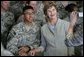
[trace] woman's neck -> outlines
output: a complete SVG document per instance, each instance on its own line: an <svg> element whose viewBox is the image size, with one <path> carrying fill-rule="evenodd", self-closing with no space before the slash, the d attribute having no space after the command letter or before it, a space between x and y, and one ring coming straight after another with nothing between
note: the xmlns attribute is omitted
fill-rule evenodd
<svg viewBox="0 0 84 57"><path fill-rule="evenodd" d="M53 18L55 19L52 19L48 22L52 25L56 25L57 21L57 18Z"/></svg>

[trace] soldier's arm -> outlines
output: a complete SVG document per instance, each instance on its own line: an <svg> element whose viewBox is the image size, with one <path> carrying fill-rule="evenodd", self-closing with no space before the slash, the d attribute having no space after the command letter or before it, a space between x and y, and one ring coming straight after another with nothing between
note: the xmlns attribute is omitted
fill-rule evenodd
<svg viewBox="0 0 84 57"><path fill-rule="evenodd" d="M69 27L67 31L67 33L68 33L71 34L69 33L73 34L73 29L77 21L77 13L78 12L74 11L72 13L71 11L70 18L70 22Z"/></svg>
<svg viewBox="0 0 84 57"><path fill-rule="evenodd" d="M82 27L79 27L79 26L75 26L76 31L73 36L70 34L70 35L67 35L67 39L65 41L65 43L69 48L70 46L79 46L79 45L83 45L83 30ZM79 29L79 28L81 28ZM81 31L80 30L81 29ZM71 36L70 35L71 35Z"/></svg>
<svg viewBox="0 0 84 57"><path fill-rule="evenodd" d="M7 38L7 42L11 39L16 35L16 33L14 29L15 28L12 28L9 33Z"/></svg>
<svg viewBox="0 0 84 57"><path fill-rule="evenodd" d="M65 44L68 46L77 46L81 44L83 43L81 42L80 42L82 38L81 39L77 38L74 38L73 31L75 24L77 20L77 13L76 12L72 12L70 16L70 23L67 31L66 36Z"/></svg>
<svg viewBox="0 0 84 57"><path fill-rule="evenodd" d="M14 54L15 55L19 54L18 53L18 48L17 43L18 45L18 39L15 37L13 37L7 44L7 50L8 50Z"/></svg>
<svg viewBox="0 0 84 57"><path fill-rule="evenodd" d="M41 52L45 51L47 44L46 45L46 40L43 34L42 29L41 32L41 42L40 46L36 49L35 48L35 52Z"/></svg>
<svg viewBox="0 0 84 57"><path fill-rule="evenodd" d="M41 38L41 32L40 27L41 29L40 25L36 24L36 31L38 32L35 33L36 37L36 40L33 45L30 46L31 50L32 49L36 46L34 45L38 46L36 47L40 46Z"/></svg>

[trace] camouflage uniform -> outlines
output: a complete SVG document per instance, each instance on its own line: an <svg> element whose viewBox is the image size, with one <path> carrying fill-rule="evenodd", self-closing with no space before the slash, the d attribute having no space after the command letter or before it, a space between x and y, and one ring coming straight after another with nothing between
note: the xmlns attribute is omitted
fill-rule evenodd
<svg viewBox="0 0 84 57"><path fill-rule="evenodd" d="M6 46L7 38L7 36L10 30L13 25L14 21L14 15L10 12L6 11L8 12L1 12L1 37L2 39L1 40L4 46Z"/></svg>
<svg viewBox="0 0 84 57"><path fill-rule="evenodd" d="M40 35L40 30L39 26L35 23L33 23L33 25L27 27L27 28L26 30L26 26L24 22L20 22L20 23L14 26L10 32L9 36L7 37L11 39L8 43L7 45L7 49L13 53L13 54L17 55L18 53L18 47L22 46L27 45L31 47L31 50L33 48L37 48L40 44L40 38L39 33ZM28 29L28 30L27 31L27 29Z"/></svg>
<svg viewBox="0 0 84 57"><path fill-rule="evenodd" d="M67 16L68 13L69 12L65 11L65 6L61 3L65 1L56 1L56 5L58 9L58 14L59 12L58 16L59 15L58 17L61 19L65 19ZM73 3L75 3L75 1L67 1L67 5Z"/></svg>
<svg viewBox="0 0 84 57"><path fill-rule="evenodd" d="M38 4L36 15L36 19L35 20L39 23L40 23L41 26L46 23L45 18L45 16L43 10L44 5L43 5L42 1L39 1Z"/></svg>
<svg viewBox="0 0 84 57"><path fill-rule="evenodd" d="M79 34L81 34L83 38L83 17L78 16L78 19L75 27L76 29L75 29L75 34L78 31L80 32ZM81 1L80 7L78 7L78 12L83 12L83 2ZM77 27L77 28L76 27Z"/></svg>
<svg viewBox="0 0 84 57"><path fill-rule="evenodd" d="M11 4L10 10L13 14L14 12L14 16L16 20L14 21L17 21L17 18L22 14L23 8L25 5L25 4L20 1L18 1L18 2L12 5Z"/></svg>
<svg viewBox="0 0 84 57"><path fill-rule="evenodd" d="M83 42L83 22L83 17L80 17L78 20L78 21L75 27L74 28L75 32L74 30L74 34L75 38L81 38L82 40L81 42ZM75 49L75 54L77 55L81 55L79 56L83 55L82 56L84 55L80 52L83 52L83 45L79 45L81 46L76 46Z"/></svg>
<svg viewBox="0 0 84 57"><path fill-rule="evenodd" d="M69 45L66 46L70 46L75 47L75 55L79 55L77 56L82 55L83 55L82 51L83 53L83 18L81 19L79 19L78 23L75 25L74 30L74 37L73 38L68 40L69 41L65 43ZM79 23L79 21L80 21L80 22Z"/></svg>
<svg viewBox="0 0 84 57"><path fill-rule="evenodd" d="M83 17L78 17L76 24L74 28L74 38L77 38L75 39L77 40L73 39L73 41L74 41L72 46L75 46L74 51L75 49L75 55L79 55L77 56L82 55L84 54L82 54L83 50L83 44L82 46L83 40ZM78 7L79 12L83 12L83 5L84 4L80 3L81 5L82 6ZM63 20L65 20L69 21L69 15ZM77 7L79 5L77 2Z"/></svg>
<svg viewBox="0 0 84 57"><path fill-rule="evenodd" d="M35 21L42 26L42 25L46 23L45 18L43 11L43 8L44 6L41 1L39 1L37 7L37 12L35 14ZM23 18L22 14L18 19L17 22L18 23L24 21Z"/></svg>
<svg viewBox="0 0 84 57"><path fill-rule="evenodd" d="M74 26L74 38L79 38L75 40L75 43L72 45L75 46L75 43L76 43L77 46L74 49L75 50L75 55L80 55L81 52L81 47L83 47L83 46L78 46L78 45L80 45L80 43L82 43L83 42L83 18L82 17L78 18L76 25ZM66 19L63 19L68 21L70 20L68 16ZM78 42L77 44L76 42ZM77 47L78 46L78 47Z"/></svg>
<svg viewBox="0 0 84 57"><path fill-rule="evenodd" d="M19 22L24 22L24 16L23 15L19 16L19 17L16 22L16 24L21 23Z"/></svg>
<svg viewBox="0 0 84 57"><path fill-rule="evenodd" d="M79 23L79 27L77 28L80 28L79 31L82 36L83 39L83 17L80 17L78 23ZM80 6L79 7L79 12L83 12L83 1L79 1ZM83 56L83 45L76 48L77 51L79 48L80 55ZM83 40L82 39L82 41L83 41Z"/></svg>
<svg viewBox="0 0 84 57"><path fill-rule="evenodd" d="M65 8L61 2L62 1L56 1L56 3L58 11L58 16L60 19L64 19L67 15L67 11L65 11Z"/></svg>

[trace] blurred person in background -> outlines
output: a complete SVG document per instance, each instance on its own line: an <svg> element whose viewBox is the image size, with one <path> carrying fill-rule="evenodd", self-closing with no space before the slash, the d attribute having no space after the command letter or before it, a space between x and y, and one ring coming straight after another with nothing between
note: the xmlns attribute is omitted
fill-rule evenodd
<svg viewBox="0 0 84 57"><path fill-rule="evenodd" d="M12 14L9 10L10 5L10 1L1 1L1 40L4 47L5 49L6 47L7 41L10 39L7 39L8 34L15 22L13 12Z"/></svg>

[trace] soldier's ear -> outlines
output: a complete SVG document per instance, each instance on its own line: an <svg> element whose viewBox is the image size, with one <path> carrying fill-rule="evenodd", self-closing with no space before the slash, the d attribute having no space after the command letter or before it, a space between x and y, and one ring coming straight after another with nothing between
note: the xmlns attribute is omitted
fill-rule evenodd
<svg viewBox="0 0 84 57"><path fill-rule="evenodd" d="M20 15L24 17L24 14Z"/></svg>
<svg viewBox="0 0 84 57"><path fill-rule="evenodd" d="M24 14L22 14L23 19L24 18Z"/></svg>
<svg viewBox="0 0 84 57"><path fill-rule="evenodd" d="M22 14L24 15L24 11Z"/></svg>

